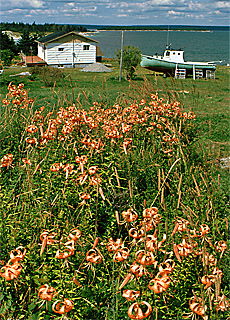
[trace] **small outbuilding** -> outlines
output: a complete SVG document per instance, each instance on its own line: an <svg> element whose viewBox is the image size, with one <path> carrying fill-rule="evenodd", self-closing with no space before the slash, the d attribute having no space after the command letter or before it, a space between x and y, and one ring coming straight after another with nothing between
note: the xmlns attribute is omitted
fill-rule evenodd
<svg viewBox="0 0 230 320"><path fill-rule="evenodd" d="M100 62L103 54L97 44L100 43L99 42L88 37L81 35L78 32L73 31L69 32L59 32L50 34L35 41L38 43L38 57L45 61L49 65L55 67L83 67L89 64L93 63Z"/></svg>

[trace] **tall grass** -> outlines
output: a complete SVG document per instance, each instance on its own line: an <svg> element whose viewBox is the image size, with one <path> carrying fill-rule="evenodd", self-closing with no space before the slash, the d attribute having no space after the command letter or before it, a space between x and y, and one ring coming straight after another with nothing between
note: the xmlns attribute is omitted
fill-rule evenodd
<svg viewBox="0 0 230 320"><path fill-rule="evenodd" d="M24 319L55 319L59 318L78 319L180 319L188 317L207 319L227 319L229 315L228 306L228 269L227 240L228 226L227 196L215 178L218 167L209 165L205 155L197 150L198 138L195 113L183 107L168 87L164 98L160 97L160 91L146 80L141 84L132 84L135 89L119 96L113 105L105 95L97 100L87 94L84 88L79 96L59 95L58 103L38 105L29 96L29 88L9 84L6 98L2 101L1 138L1 276L0 313L3 318ZM59 91L53 88L55 94Z"/></svg>

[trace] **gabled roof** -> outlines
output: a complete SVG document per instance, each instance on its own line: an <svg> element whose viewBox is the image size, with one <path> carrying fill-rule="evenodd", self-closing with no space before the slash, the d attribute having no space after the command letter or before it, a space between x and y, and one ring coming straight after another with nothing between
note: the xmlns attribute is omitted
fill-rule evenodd
<svg viewBox="0 0 230 320"><path fill-rule="evenodd" d="M88 37L83 36L78 33L79 32L74 31L68 32L62 31L60 32L56 32L48 35L44 37L42 37L36 40L36 42L43 43L41 44L46 44L55 40L57 40L61 38L73 34L71 35L75 35L75 37L82 41L87 42L99 43L99 42Z"/></svg>

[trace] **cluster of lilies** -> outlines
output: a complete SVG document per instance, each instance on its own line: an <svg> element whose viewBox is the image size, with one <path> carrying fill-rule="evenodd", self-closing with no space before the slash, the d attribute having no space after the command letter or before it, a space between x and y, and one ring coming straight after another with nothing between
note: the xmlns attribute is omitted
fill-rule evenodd
<svg viewBox="0 0 230 320"><path fill-rule="evenodd" d="M2 100L2 104L6 106L12 104L13 106L13 111L17 110L18 108L22 109L26 108L29 104L33 103L34 99L28 98L28 91L24 89L24 85L25 84L21 83L17 86L15 85L10 82L7 89L9 91L6 96L7 97Z"/></svg>
<svg viewBox="0 0 230 320"><path fill-rule="evenodd" d="M125 108L117 104L110 108L106 108L101 104L95 102L88 110L80 109L75 105L59 109L55 116L53 112L45 112L45 106L35 111L31 124L27 125L25 141L28 149L35 146L44 148L51 141L57 140L64 143L68 140L74 145L75 159L74 163L53 162L49 170L55 174L64 172L66 179L71 175L77 174L74 180L78 188L84 190L78 194L83 201L89 200L91 196L88 186L96 186L104 200L103 189L99 186L102 182L99 165L90 165L89 156L103 152L107 146L117 145L119 150L127 155L135 141L134 137L137 131L141 135L148 135L158 141L160 152L171 155L183 137L183 126L186 122L194 119L195 115L191 112L182 112L179 102L166 103L156 94L152 94L148 102L143 99L138 103L127 104ZM170 237L165 232L159 240L159 225L162 219L157 207L144 208L141 219L136 211L130 208L122 212L123 222L127 227L129 240L125 242L120 239L109 238L106 244L107 252L115 264L122 265L122 269L127 272L119 288L122 292L122 296L131 304L128 309L128 316L132 319L140 320L150 316L154 308L146 301L142 301L142 290L124 289L125 285L140 283L142 277L148 278L147 289L156 294L164 294L170 286L176 262L170 258L159 261L162 252L165 258L169 251L165 241ZM188 257L199 258L203 264L205 273L200 280L206 293L213 296L214 286L216 290L215 305L216 311L226 311L229 306L229 302L224 294L220 295L220 286L223 273L217 266L217 256L222 257L228 245L223 240L212 243L209 226L205 224L190 227L191 222L184 219L178 218L170 238L176 259L181 262ZM41 246L40 255L44 254L49 245L57 248L55 258L68 263L68 259L74 255L76 246L81 236L81 232L77 227L69 231L67 238L56 239L57 233L44 230L40 236ZM1 269L0 274L7 282L16 279L20 275L22 268L21 264L26 254L26 249L21 246L10 252L10 259ZM34 99L28 99L28 91L24 90L24 84L16 86L10 83L8 87L9 92L2 102L6 107L12 103L14 110L26 108ZM194 295L189 301L189 305L192 315L198 315L207 320L207 305L203 298ZM96 238L92 247L86 253L84 258L89 266L98 265L103 262L103 255L98 248L99 238ZM62 300L56 300L51 307L56 314L64 315L73 309L75 303L64 296ZM51 301L57 294L57 289L44 283L38 291L38 295L43 302ZM13 155L9 153L2 157L0 167L9 169L13 162ZM25 158L21 161L27 166L33 165L31 160ZM131 257L136 257L131 262ZM73 278L74 283L78 281Z"/></svg>
<svg viewBox="0 0 230 320"><path fill-rule="evenodd" d="M159 98L157 94L152 94L148 102L143 99L138 103L133 103L124 108L121 105L117 104L110 108L106 108L100 103L94 102L92 107L87 110L78 108L75 104L65 108L61 107L55 115L54 112L46 112L45 106L36 110L29 125L25 129L27 135L25 139L26 144L31 147L35 145L43 147L51 140L65 141L74 139L78 145L78 150L87 151L101 152L105 149L106 145L112 145L117 144L119 149L126 154L130 151L134 142L133 136L135 132L151 135L157 135L161 152L167 154L171 154L176 146L183 137L183 125L177 126L178 121L183 123L186 121L194 119L195 115L191 112L186 113L182 112L178 102L164 103L164 99ZM2 101L3 105L8 105L11 103L16 107L24 108L33 102L33 99L28 99L28 89L26 92L23 82L17 86L10 83L8 87L9 92L6 97ZM51 170L57 171L62 168L66 173L67 177L73 169L74 163L65 164L55 163L51 166Z"/></svg>
<svg viewBox="0 0 230 320"><path fill-rule="evenodd" d="M10 258L6 265L1 268L0 272L0 276L4 278L5 278L6 281L10 281L17 278L20 274L22 269L21 262L22 260L23 262L27 250L22 246L20 246L10 252Z"/></svg>

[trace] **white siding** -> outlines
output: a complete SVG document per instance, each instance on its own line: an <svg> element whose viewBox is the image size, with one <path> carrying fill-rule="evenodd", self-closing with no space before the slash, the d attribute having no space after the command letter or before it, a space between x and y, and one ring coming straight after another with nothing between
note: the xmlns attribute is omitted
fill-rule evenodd
<svg viewBox="0 0 230 320"><path fill-rule="evenodd" d="M45 60L45 54L44 45L40 44L38 44L38 57L44 60Z"/></svg>
<svg viewBox="0 0 230 320"><path fill-rule="evenodd" d="M96 61L96 46L93 44L82 42L76 42L75 41L74 46L72 42L67 42L65 43L51 43L47 44L46 55L46 59L45 59L48 65L72 65L73 63L73 51L74 53L74 64L95 63ZM83 45L89 45L89 50L83 50ZM62 51L58 50L61 49Z"/></svg>

